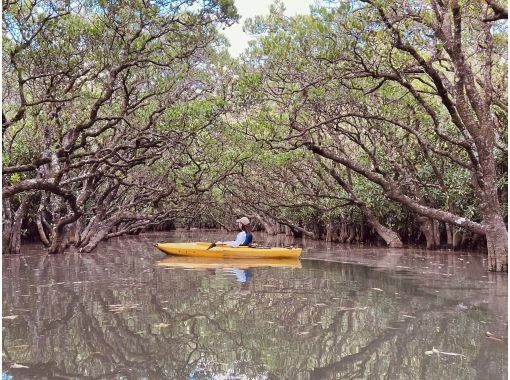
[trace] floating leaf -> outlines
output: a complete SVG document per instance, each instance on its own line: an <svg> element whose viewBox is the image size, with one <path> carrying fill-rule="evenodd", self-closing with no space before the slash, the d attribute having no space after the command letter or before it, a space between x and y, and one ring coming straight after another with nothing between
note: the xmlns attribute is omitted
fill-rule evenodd
<svg viewBox="0 0 510 380"><path fill-rule="evenodd" d="M487 330L486 335L489 339L491 339L499 341L503 341L504 339L504 337L498 336L495 335L488 331Z"/></svg>
<svg viewBox="0 0 510 380"><path fill-rule="evenodd" d="M16 363L14 363L9 367L14 368L30 368L27 366Z"/></svg>
<svg viewBox="0 0 510 380"><path fill-rule="evenodd" d="M114 312L117 313L132 309L141 309L141 308L140 304L126 303L128 304L114 304L108 305L108 308L110 312Z"/></svg>
<svg viewBox="0 0 510 380"><path fill-rule="evenodd" d="M435 354L440 355L454 356L465 357L465 355L457 353L440 351L434 347L429 351L425 351L425 352L426 355L430 355Z"/></svg>
<svg viewBox="0 0 510 380"><path fill-rule="evenodd" d="M363 311L368 309L368 307L366 306L364 307L339 307L338 310L343 311Z"/></svg>
<svg viewBox="0 0 510 380"><path fill-rule="evenodd" d="M450 352L446 352L440 351L438 352L443 355L456 356L465 357L465 355L457 353Z"/></svg>
<svg viewBox="0 0 510 380"><path fill-rule="evenodd" d="M170 324L164 323L161 323L153 325L158 328L165 328L170 326Z"/></svg>

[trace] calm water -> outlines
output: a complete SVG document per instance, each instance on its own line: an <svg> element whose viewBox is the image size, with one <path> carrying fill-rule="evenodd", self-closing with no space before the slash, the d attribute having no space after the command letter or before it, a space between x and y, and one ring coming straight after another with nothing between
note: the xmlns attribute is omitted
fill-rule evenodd
<svg viewBox="0 0 510 380"><path fill-rule="evenodd" d="M224 237L220 233L154 234L112 240L91 254L71 254L51 257L40 253L38 247L26 247L24 256L3 256L3 379L337 379L503 379L507 373L507 275L487 274L483 268L483 258L476 254L357 248L314 242L296 242L305 245L302 263L270 266L216 268L199 262L180 267L177 261L165 266L164 256L151 246L156 241L214 240ZM277 244L290 242L271 238L268 242Z"/></svg>

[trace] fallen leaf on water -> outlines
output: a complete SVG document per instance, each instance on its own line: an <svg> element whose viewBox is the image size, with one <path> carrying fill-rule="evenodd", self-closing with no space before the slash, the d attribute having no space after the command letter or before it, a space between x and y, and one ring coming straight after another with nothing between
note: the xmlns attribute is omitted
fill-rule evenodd
<svg viewBox="0 0 510 380"><path fill-rule="evenodd" d="M457 353L440 351L434 347L429 351L425 351L425 354L428 355L436 354L438 355L443 354L441 355L454 356L465 357L465 355Z"/></svg>
<svg viewBox="0 0 510 380"><path fill-rule="evenodd" d="M447 352L439 351L440 354L445 355L452 356L456 356L465 357L465 355L457 353L449 352Z"/></svg>
<svg viewBox="0 0 510 380"><path fill-rule="evenodd" d="M164 323L158 323L160 324L156 324L153 326L160 328L165 328L170 326L170 324Z"/></svg>
<svg viewBox="0 0 510 380"><path fill-rule="evenodd" d="M138 304L133 304L127 303L129 304L114 304L108 305L109 311L112 312L117 313L125 311L131 309L141 309L141 306Z"/></svg>
<svg viewBox="0 0 510 380"><path fill-rule="evenodd" d="M370 288L373 290L383 292L383 290L379 288Z"/></svg>
<svg viewBox="0 0 510 380"><path fill-rule="evenodd" d="M343 311L363 311L368 309L368 307L366 306L364 307L339 307L338 310Z"/></svg>
<svg viewBox="0 0 510 380"><path fill-rule="evenodd" d="M17 315L8 315L10 316L6 316L2 317L2 319L6 319L11 320L15 319L19 316Z"/></svg>
<svg viewBox="0 0 510 380"><path fill-rule="evenodd" d="M499 341L503 341L504 339L505 338L501 336L497 336L488 331L487 330L486 335L489 339L491 339Z"/></svg>
<svg viewBox="0 0 510 380"><path fill-rule="evenodd" d="M14 368L30 368L27 366L16 363L14 363L9 367Z"/></svg>
<svg viewBox="0 0 510 380"><path fill-rule="evenodd" d="M488 339L495 340L501 342L502 342L505 340L497 337L491 336L489 337L488 338Z"/></svg>

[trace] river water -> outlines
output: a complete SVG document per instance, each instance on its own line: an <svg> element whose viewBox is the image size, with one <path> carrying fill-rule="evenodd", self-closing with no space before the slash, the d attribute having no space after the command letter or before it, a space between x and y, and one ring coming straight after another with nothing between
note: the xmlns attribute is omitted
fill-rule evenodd
<svg viewBox="0 0 510 380"><path fill-rule="evenodd" d="M483 267L485 258L480 254L463 252L428 252L421 250L352 247L321 242L294 240L282 236L262 238L269 245L295 244L304 246L302 260L295 262L260 262L249 264L169 261L151 245L159 241L211 241L224 238L221 232L154 233L111 240L90 254L44 255L38 246L24 246L24 254L17 256L3 255L3 379L450 379L502 379L507 377L507 275L487 273Z"/></svg>

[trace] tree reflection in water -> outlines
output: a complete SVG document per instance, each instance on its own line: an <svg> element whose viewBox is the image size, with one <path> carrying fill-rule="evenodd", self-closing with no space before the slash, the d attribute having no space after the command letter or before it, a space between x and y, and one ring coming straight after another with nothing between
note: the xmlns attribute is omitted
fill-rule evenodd
<svg viewBox="0 0 510 380"><path fill-rule="evenodd" d="M86 255L72 254L52 257L37 255L3 257L3 350L4 378L38 378L229 379L323 379L346 378L381 379L505 378L507 370L505 310L494 306L506 301L506 279L465 280L460 288L458 281L444 275L421 277L411 270L400 271L380 270L361 265L302 260L303 268L251 268L246 282L239 281L243 274L227 270L189 270L182 268L155 267L154 262L162 256L150 249L150 242L143 239L122 239L109 243L103 251ZM459 353L464 356L424 355L434 347L445 352ZM488 339L485 335L488 329L504 340Z"/></svg>

